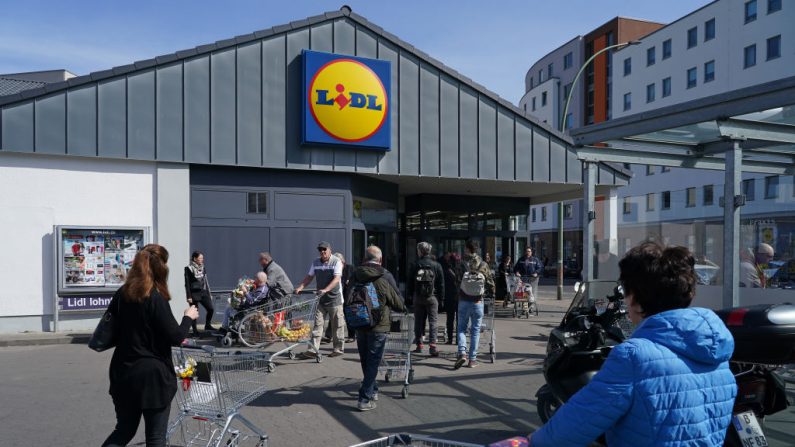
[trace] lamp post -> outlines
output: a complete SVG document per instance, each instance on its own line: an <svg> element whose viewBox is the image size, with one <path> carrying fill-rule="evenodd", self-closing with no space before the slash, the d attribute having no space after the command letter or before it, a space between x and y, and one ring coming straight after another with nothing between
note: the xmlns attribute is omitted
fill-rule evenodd
<svg viewBox="0 0 795 447"><path fill-rule="evenodd" d="M564 133L568 109L576 83L584 70L596 57L603 53L612 49L619 48L631 45L640 44L640 41L634 40L613 45L608 46L594 53L581 67L574 78L567 96L562 116L560 122L559 130ZM557 272L558 279L557 296L557 300L562 300L563 292L563 232L564 204L560 201L558 208L558 249Z"/></svg>

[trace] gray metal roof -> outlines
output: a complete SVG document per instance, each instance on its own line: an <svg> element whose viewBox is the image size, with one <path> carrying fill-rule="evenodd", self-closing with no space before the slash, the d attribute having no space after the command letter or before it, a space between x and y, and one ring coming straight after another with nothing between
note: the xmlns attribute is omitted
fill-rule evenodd
<svg viewBox="0 0 795 447"><path fill-rule="evenodd" d="M16 94L26 90L35 89L47 84L43 82L39 82L15 79L6 77L0 77L0 97L11 95L16 95Z"/></svg>

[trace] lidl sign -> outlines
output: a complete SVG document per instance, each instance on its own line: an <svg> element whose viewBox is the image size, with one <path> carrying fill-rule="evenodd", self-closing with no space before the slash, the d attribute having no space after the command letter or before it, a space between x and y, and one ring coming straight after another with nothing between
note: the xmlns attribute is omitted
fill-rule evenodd
<svg viewBox="0 0 795 447"><path fill-rule="evenodd" d="M390 63L386 61L305 50L302 55L303 61L304 94L303 107L303 142L336 145L356 146L389 150L391 141L390 103L389 99L391 70Z"/></svg>

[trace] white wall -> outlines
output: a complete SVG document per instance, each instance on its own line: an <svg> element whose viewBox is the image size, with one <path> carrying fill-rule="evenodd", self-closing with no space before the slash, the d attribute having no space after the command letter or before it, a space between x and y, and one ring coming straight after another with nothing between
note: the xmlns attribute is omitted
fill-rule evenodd
<svg viewBox="0 0 795 447"><path fill-rule="evenodd" d="M557 129L560 124L561 116L565 105L564 86L573 82L575 76L582 65L584 48L582 36L578 36L554 50L533 64L525 77L525 94L521 99L518 106L528 114L546 122ZM580 126L582 122L582 102L584 80L580 79L577 83L569 108L572 118L571 126L575 128ZM572 53L572 65L564 70L564 55ZM548 92L548 102L546 107L541 107L541 98L543 90ZM550 79L547 69L549 63L553 63L553 73ZM536 111L532 110L532 97L536 98ZM539 70L543 70L543 82L539 78ZM533 78L533 88L530 88L530 78Z"/></svg>
<svg viewBox="0 0 795 447"><path fill-rule="evenodd" d="M187 307L185 294L183 268L190 262L190 254L193 249L190 245L190 176L189 165L173 163L158 163L156 171L156 203L155 226L153 241L167 248L169 252L169 266L170 272L168 282L169 290L171 294L171 309L178 321L182 318L183 311ZM204 318L202 313L202 323Z"/></svg>
<svg viewBox="0 0 795 447"><path fill-rule="evenodd" d="M0 259L0 332L33 331L50 330L53 311L54 276L53 225L142 226L153 227L153 202L155 171L155 163L102 160L84 158L0 153L0 232L3 236L3 255ZM96 323L96 315L89 320L64 321L64 329L89 329Z"/></svg>

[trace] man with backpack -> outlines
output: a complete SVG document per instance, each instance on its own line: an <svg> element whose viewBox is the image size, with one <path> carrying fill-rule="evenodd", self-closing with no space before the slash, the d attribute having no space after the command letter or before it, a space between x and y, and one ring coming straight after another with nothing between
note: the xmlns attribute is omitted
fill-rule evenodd
<svg viewBox="0 0 795 447"><path fill-rule="evenodd" d="M363 380L359 389L357 407L361 412L375 409L378 398L377 373L382 360L387 337L391 325L390 310L405 312L403 301L398 292L393 276L381 266L382 252L377 246L369 246L366 251L364 263L354 270L348 294L345 299L344 309L346 320L357 332L357 344L363 376Z"/></svg>
<svg viewBox="0 0 795 447"><path fill-rule="evenodd" d="M439 355L436 345L437 339L437 327L439 299L445 297L444 273L439 263L433 260L430 255L432 248L431 244L421 241L417 246L418 259L410 271L407 287L407 295L413 298L415 321L415 338L416 348L414 352L421 353L423 349L422 334L426 317L429 323L429 353L433 358Z"/></svg>
<svg viewBox="0 0 795 447"><path fill-rule="evenodd" d="M477 366L477 352L480 335L480 329L484 313L484 306L483 299L486 294L493 296L495 285L490 267L479 257L479 242L470 238L466 243L466 253L463 260L463 269L464 273L461 282L459 293L458 322L458 356L454 368L459 369L469 360L467 367L473 368ZM470 337L470 344L467 357L467 344L466 333L471 322Z"/></svg>

